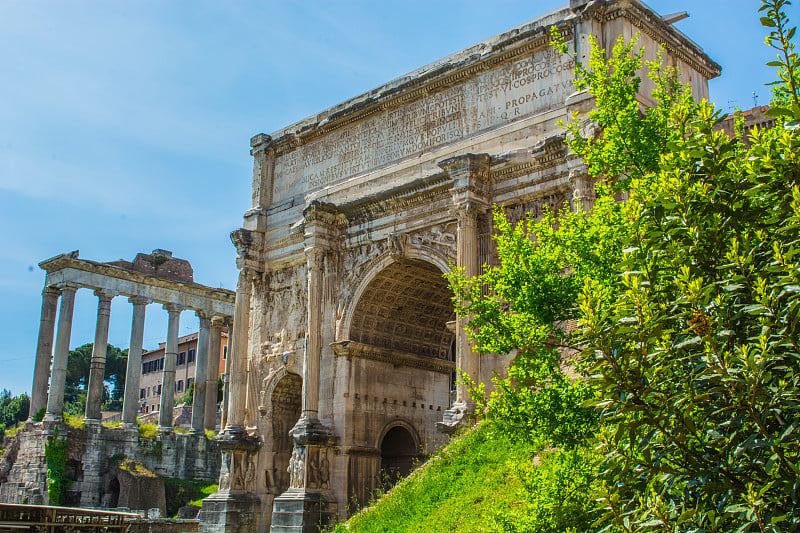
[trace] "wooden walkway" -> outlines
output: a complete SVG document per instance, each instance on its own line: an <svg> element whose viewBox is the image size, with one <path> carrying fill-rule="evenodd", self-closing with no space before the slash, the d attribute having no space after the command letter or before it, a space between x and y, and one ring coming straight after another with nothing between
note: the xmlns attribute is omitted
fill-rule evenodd
<svg viewBox="0 0 800 533"><path fill-rule="evenodd" d="M9 504L0 503L0 533L29 531L45 533L98 532L126 532L131 520L139 518L138 514L99 510L37 505Z"/></svg>

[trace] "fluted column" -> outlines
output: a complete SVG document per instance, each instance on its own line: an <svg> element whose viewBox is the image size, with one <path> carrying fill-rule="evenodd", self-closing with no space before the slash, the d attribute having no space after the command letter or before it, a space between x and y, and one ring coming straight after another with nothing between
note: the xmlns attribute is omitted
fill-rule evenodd
<svg viewBox="0 0 800 533"><path fill-rule="evenodd" d="M88 381L87 399L85 410L85 422L99 424L101 419L101 408L104 385L104 379L108 340L108 334L111 302L114 295L97 289L94 294L98 297L98 305L95 336L90 364L90 371Z"/></svg>
<svg viewBox="0 0 800 533"><path fill-rule="evenodd" d="M196 312L199 322L199 328L197 349L195 363L195 368L194 385L192 403L191 432L195 434L202 434L204 430L205 409L206 401L209 354L210 316L200 312Z"/></svg>
<svg viewBox="0 0 800 533"><path fill-rule="evenodd" d="M47 392L53 349L53 341L55 325L55 318L60 291L53 287L45 287L42 293L42 304L33 380L29 413L29 418L33 417L47 404Z"/></svg>
<svg viewBox="0 0 800 533"><path fill-rule="evenodd" d="M227 416L230 392L230 367L231 355L233 347L233 322L229 319L227 323L228 328L226 357L225 360L223 384L223 397L221 409L221 419L220 428L223 429L227 426Z"/></svg>
<svg viewBox="0 0 800 533"><path fill-rule="evenodd" d="M160 401L158 430L161 432L172 432L175 383L175 376L180 314L183 309L180 305L166 304L162 307L168 312L168 331L165 349L165 354L164 365L162 373L162 385Z"/></svg>
<svg viewBox="0 0 800 533"><path fill-rule="evenodd" d="M310 421L318 420L320 373L320 367L322 352L322 298L324 251L317 248L306 248L308 285L308 302L307 309L308 315L307 348L304 353L302 399L302 408L301 417Z"/></svg>
<svg viewBox="0 0 800 533"><path fill-rule="evenodd" d="M136 426L136 422L140 395L140 381L142 365L142 355L144 327L146 307L150 300L140 297L132 297L128 300L133 306L133 313L130 344L127 359L125 389L124 393L122 423L123 427L132 428Z"/></svg>
<svg viewBox="0 0 800 533"><path fill-rule="evenodd" d="M479 207L476 203L467 201L457 206L458 223L457 228L457 266L464 269L464 275L468 279L480 274L480 264L478 250L478 221ZM458 316L456 332L456 366L463 372L469 375L471 380L477 384L480 380L480 356L474 349L465 329L470 317ZM474 406L469 394L468 386L460 380L457 386L457 402L472 407Z"/></svg>
<svg viewBox="0 0 800 533"><path fill-rule="evenodd" d="M209 333L208 368L206 379L204 415L204 429L213 431L216 426L218 382L220 357L221 335L221 330L224 324L224 318L216 316L211 319L211 325Z"/></svg>
<svg viewBox="0 0 800 533"><path fill-rule="evenodd" d="M239 435L244 434L244 413L246 405L247 380L248 327L250 320L250 309L252 288L254 272L247 268L243 268L239 275L235 300L232 349L228 351L227 367L229 364L229 384L227 414L225 433L233 435Z"/></svg>
<svg viewBox="0 0 800 533"><path fill-rule="evenodd" d="M72 284L66 284L59 287L61 291L61 301L59 311L59 318L53 360L53 365L46 410L45 421L61 421L63 416L63 404L67 362L69 350L75 294L79 286Z"/></svg>
<svg viewBox="0 0 800 533"><path fill-rule="evenodd" d="M464 154L441 161L439 165L453 180L453 203L457 224L456 265L464 270L464 275L468 279L480 274L481 259L478 236L478 226L479 214L487 210L489 206L489 174L491 159L488 154ZM477 384L481 382L480 356L474 349L465 330L469 317L458 316L456 326L456 366ZM468 386L458 381L456 402L443 414L443 421L438 424L439 429L449 432L454 430L471 417L467 416L474 412L475 405L470 397Z"/></svg>

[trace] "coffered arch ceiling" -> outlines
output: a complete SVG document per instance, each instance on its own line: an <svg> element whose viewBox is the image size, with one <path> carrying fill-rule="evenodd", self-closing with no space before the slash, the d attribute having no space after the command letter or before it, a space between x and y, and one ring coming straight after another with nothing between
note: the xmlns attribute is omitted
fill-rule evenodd
<svg viewBox="0 0 800 533"><path fill-rule="evenodd" d="M373 346L397 350L417 355L450 360L454 335L447 327L447 322L455 319L451 298L452 293L440 270L432 264L419 260L404 260L389 265L376 275L363 292L354 310L349 335L350 340Z"/></svg>

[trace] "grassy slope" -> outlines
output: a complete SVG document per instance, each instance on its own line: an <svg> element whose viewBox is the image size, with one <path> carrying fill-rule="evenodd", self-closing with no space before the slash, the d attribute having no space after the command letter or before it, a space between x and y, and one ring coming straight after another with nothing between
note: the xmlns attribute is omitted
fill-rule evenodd
<svg viewBox="0 0 800 533"><path fill-rule="evenodd" d="M503 530L494 518L499 509L510 508L520 503L517 493L524 489L522 478L514 473L520 463L532 464L534 450L528 446L513 445L502 436L494 435L484 426L454 440L427 464L386 494L371 507L354 516L347 524L337 526L336 532L374 533L383 532L432 532L445 531L462 532Z"/></svg>

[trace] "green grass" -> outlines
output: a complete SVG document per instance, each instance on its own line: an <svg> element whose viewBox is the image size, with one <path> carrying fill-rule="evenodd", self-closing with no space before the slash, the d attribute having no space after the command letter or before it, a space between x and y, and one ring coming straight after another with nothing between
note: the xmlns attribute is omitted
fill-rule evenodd
<svg viewBox="0 0 800 533"><path fill-rule="evenodd" d="M151 439L155 439L158 435L157 426L151 423L138 423L138 431L141 438Z"/></svg>
<svg viewBox="0 0 800 533"><path fill-rule="evenodd" d="M202 500L218 490L218 484L199 481L183 480L171 478L164 478L167 517L176 518L179 508L185 505L191 505L202 506Z"/></svg>
<svg viewBox="0 0 800 533"><path fill-rule="evenodd" d="M202 495L193 500L187 503L190 505L194 505L200 507L202 506L202 500L218 491L218 484L213 483L211 484L204 485L199 489Z"/></svg>
<svg viewBox="0 0 800 533"><path fill-rule="evenodd" d="M593 496L590 486L594 475L590 451L583 449L541 451L531 444L513 443L489 424L484 425L455 439L427 463L366 509L355 515L347 523L334 526L334 533L488 532L519 531L548 533L593 531L590 526Z"/></svg>
<svg viewBox="0 0 800 533"><path fill-rule="evenodd" d="M64 421L66 424L68 426L75 429L85 429L86 427L85 421L83 415L71 414L64 414Z"/></svg>

